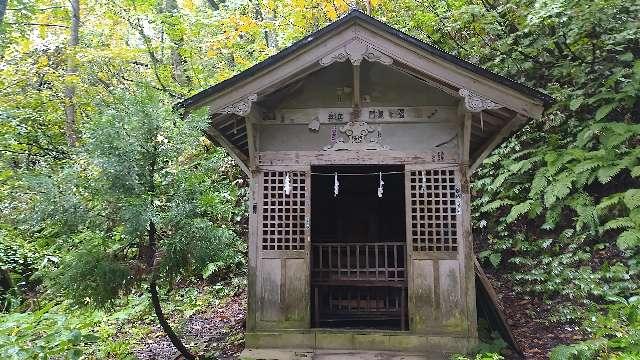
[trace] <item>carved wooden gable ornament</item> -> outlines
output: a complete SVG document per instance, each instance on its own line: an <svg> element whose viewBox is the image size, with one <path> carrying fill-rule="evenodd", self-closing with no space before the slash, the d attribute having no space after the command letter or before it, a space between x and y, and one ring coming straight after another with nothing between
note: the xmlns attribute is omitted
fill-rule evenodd
<svg viewBox="0 0 640 360"><path fill-rule="evenodd" d="M340 128L341 132L348 136L345 138L340 138L334 143L326 146L323 150L389 150L389 147L381 144L382 135L379 128L376 130L365 122L359 121L351 121Z"/></svg>

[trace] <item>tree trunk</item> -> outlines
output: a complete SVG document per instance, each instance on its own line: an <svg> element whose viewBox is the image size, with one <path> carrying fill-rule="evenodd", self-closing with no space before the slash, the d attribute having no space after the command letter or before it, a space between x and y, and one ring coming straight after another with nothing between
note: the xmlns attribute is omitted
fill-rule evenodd
<svg viewBox="0 0 640 360"><path fill-rule="evenodd" d="M277 42L275 34L264 28L263 34L266 44L268 48L277 48ZM253 2L255 11L255 20L256 20L262 23L265 19L260 3L260 0Z"/></svg>
<svg viewBox="0 0 640 360"><path fill-rule="evenodd" d="M173 78L179 85L183 86L187 86L191 83L185 72L185 60L179 52L182 44L183 38L180 39L171 39L173 43L171 47L171 57L173 72ZM165 11L170 13L173 15L178 9L177 0L165 0Z"/></svg>
<svg viewBox="0 0 640 360"><path fill-rule="evenodd" d="M77 142L76 119L76 110L74 102L75 92L75 87L70 78L77 74L76 56L75 52L79 41L80 13L80 7L79 0L70 0L72 15L72 19L70 31L70 38L68 44L67 82L65 86L65 114L66 118L65 125L65 130L67 141L70 146L76 146Z"/></svg>
<svg viewBox="0 0 640 360"><path fill-rule="evenodd" d="M212 9L215 11L219 10L219 4L214 0L208 0L208 2ZM1 1L3 0L0 0Z"/></svg>
<svg viewBox="0 0 640 360"><path fill-rule="evenodd" d="M8 0L0 0L0 25L2 25L4 16L6 12Z"/></svg>
<svg viewBox="0 0 640 360"><path fill-rule="evenodd" d="M152 271L150 280L149 289L151 295L151 299L155 314L161 327L173 345L182 355L186 360L193 360L198 359L186 347L178 337L165 317L161 307L157 286L157 274L154 268L155 264L156 246L156 237L157 233L154 221L150 221L148 231L149 251L146 258L147 267Z"/></svg>

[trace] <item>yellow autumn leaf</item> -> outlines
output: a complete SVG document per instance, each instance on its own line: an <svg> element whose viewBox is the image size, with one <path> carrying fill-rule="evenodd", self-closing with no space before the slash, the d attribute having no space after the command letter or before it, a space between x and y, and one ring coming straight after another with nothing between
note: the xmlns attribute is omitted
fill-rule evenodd
<svg viewBox="0 0 640 360"><path fill-rule="evenodd" d="M194 11L195 7L193 0L184 0L182 6L184 8L190 11Z"/></svg>
<svg viewBox="0 0 640 360"><path fill-rule="evenodd" d="M49 64L49 61L47 57L45 56L40 56L37 61L36 65L38 69L41 69L45 67Z"/></svg>

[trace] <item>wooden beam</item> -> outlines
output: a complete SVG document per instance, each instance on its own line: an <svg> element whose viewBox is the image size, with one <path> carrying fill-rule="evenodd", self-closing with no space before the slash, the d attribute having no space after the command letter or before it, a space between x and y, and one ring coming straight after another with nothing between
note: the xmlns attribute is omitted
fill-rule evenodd
<svg viewBox="0 0 640 360"><path fill-rule="evenodd" d="M256 132L257 128L254 124L258 123L262 120L261 115L264 112L258 107L254 107L249 114L245 119L246 123L246 131L247 141L249 156L249 167L252 171L256 169L256 159L257 145Z"/></svg>
<svg viewBox="0 0 640 360"><path fill-rule="evenodd" d="M360 66L358 65L352 65L353 73L353 107L359 109L360 107L360 73Z"/></svg>
<svg viewBox="0 0 640 360"><path fill-rule="evenodd" d="M428 78L428 77L421 73L396 62L394 62L390 67L405 74L409 75L419 81L428 86L436 88L445 93L451 96L455 97L459 97L458 91L438 82Z"/></svg>
<svg viewBox="0 0 640 360"><path fill-rule="evenodd" d="M392 124L403 123L450 123L459 119L455 106L397 106L393 107L387 106L367 106L360 109L362 114L361 118L371 124L381 124L388 123ZM321 124L330 124L345 123L350 120L349 115L353 109L344 107L337 108L316 108L294 109L280 109L275 111L275 120L264 120L259 123L261 125L279 125L308 124L313 118L317 117ZM388 111L396 111L399 109L404 109L404 118L391 118ZM329 120L327 116L331 113L335 114L339 113L343 114L343 121L337 121L334 119ZM385 116L381 118L369 119L369 112L377 113L381 111Z"/></svg>
<svg viewBox="0 0 640 360"><path fill-rule="evenodd" d="M462 139L463 143L462 160L463 164L469 164L470 150L471 127L472 117L472 113L468 111L464 113L463 130L463 135Z"/></svg>
<svg viewBox="0 0 640 360"><path fill-rule="evenodd" d="M517 113L513 118L501 128L496 135L492 138L480 149L471 157L472 163L470 170L471 175L479 166L482 162L491 152L495 147L499 145L502 140L507 136L515 129L522 125L528 118Z"/></svg>
<svg viewBox="0 0 640 360"><path fill-rule="evenodd" d="M295 166L311 164L316 165L329 165L342 164L365 165L390 164L431 164L435 167L450 166L455 166L460 163L458 150L443 150L444 154L445 160L440 162L434 162L433 152L425 152L379 151L353 150L355 151L263 151L256 154L259 158L258 167L263 166Z"/></svg>
<svg viewBox="0 0 640 360"><path fill-rule="evenodd" d="M232 144L216 129L212 126L210 126L205 130L205 134L209 136L217 142L224 148L226 149L228 154L232 157L241 168L246 175L251 179L251 173L247 165L249 159L237 147Z"/></svg>

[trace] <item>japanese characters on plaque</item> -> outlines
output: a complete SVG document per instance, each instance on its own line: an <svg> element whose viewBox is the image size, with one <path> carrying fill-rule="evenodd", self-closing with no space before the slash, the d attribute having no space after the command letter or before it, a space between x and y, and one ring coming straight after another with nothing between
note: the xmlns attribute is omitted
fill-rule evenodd
<svg viewBox="0 0 640 360"><path fill-rule="evenodd" d="M441 162L445 161L445 152L443 151L438 150L432 152L432 161L435 162Z"/></svg>
<svg viewBox="0 0 640 360"><path fill-rule="evenodd" d="M461 190L459 186L456 186L455 189L455 202L456 214L459 215L462 213L462 195Z"/></svg>
<svg viewBox="0 0 640 360"><path fill-rule="evenodd" d="M343 122L344 120L344 114L341 112L329 112L327 116L327 121L330 122Z"/></svg>
<svg viewBox="0 0 640 360"><path fill-rule="evenodd" d="M392 119L404 119L405 117L405 109L403 108L397 108L395 109L390 109L389 112L389 118Z"/></svg>
<svg viewBox="0 0 640 360"><path fill-rule="evenodd" d="M368 108L363 111L362 117L369 121L373 121L391 119L405 119L407 115L405 108ZM358 121L361 117L358 109L356 110L352 110L350 114L350 118L349 120L345 114L349 115L349 111L331 111L326 114L327 123L339 123L347 121Z"/></svg>
<svg viewBox="0 0 640 360"><path fill-rule="evenodd" d="M368 119L371 120L375 120L384 119L384 110L382 109L370 109L368 112Z"/></svg>

